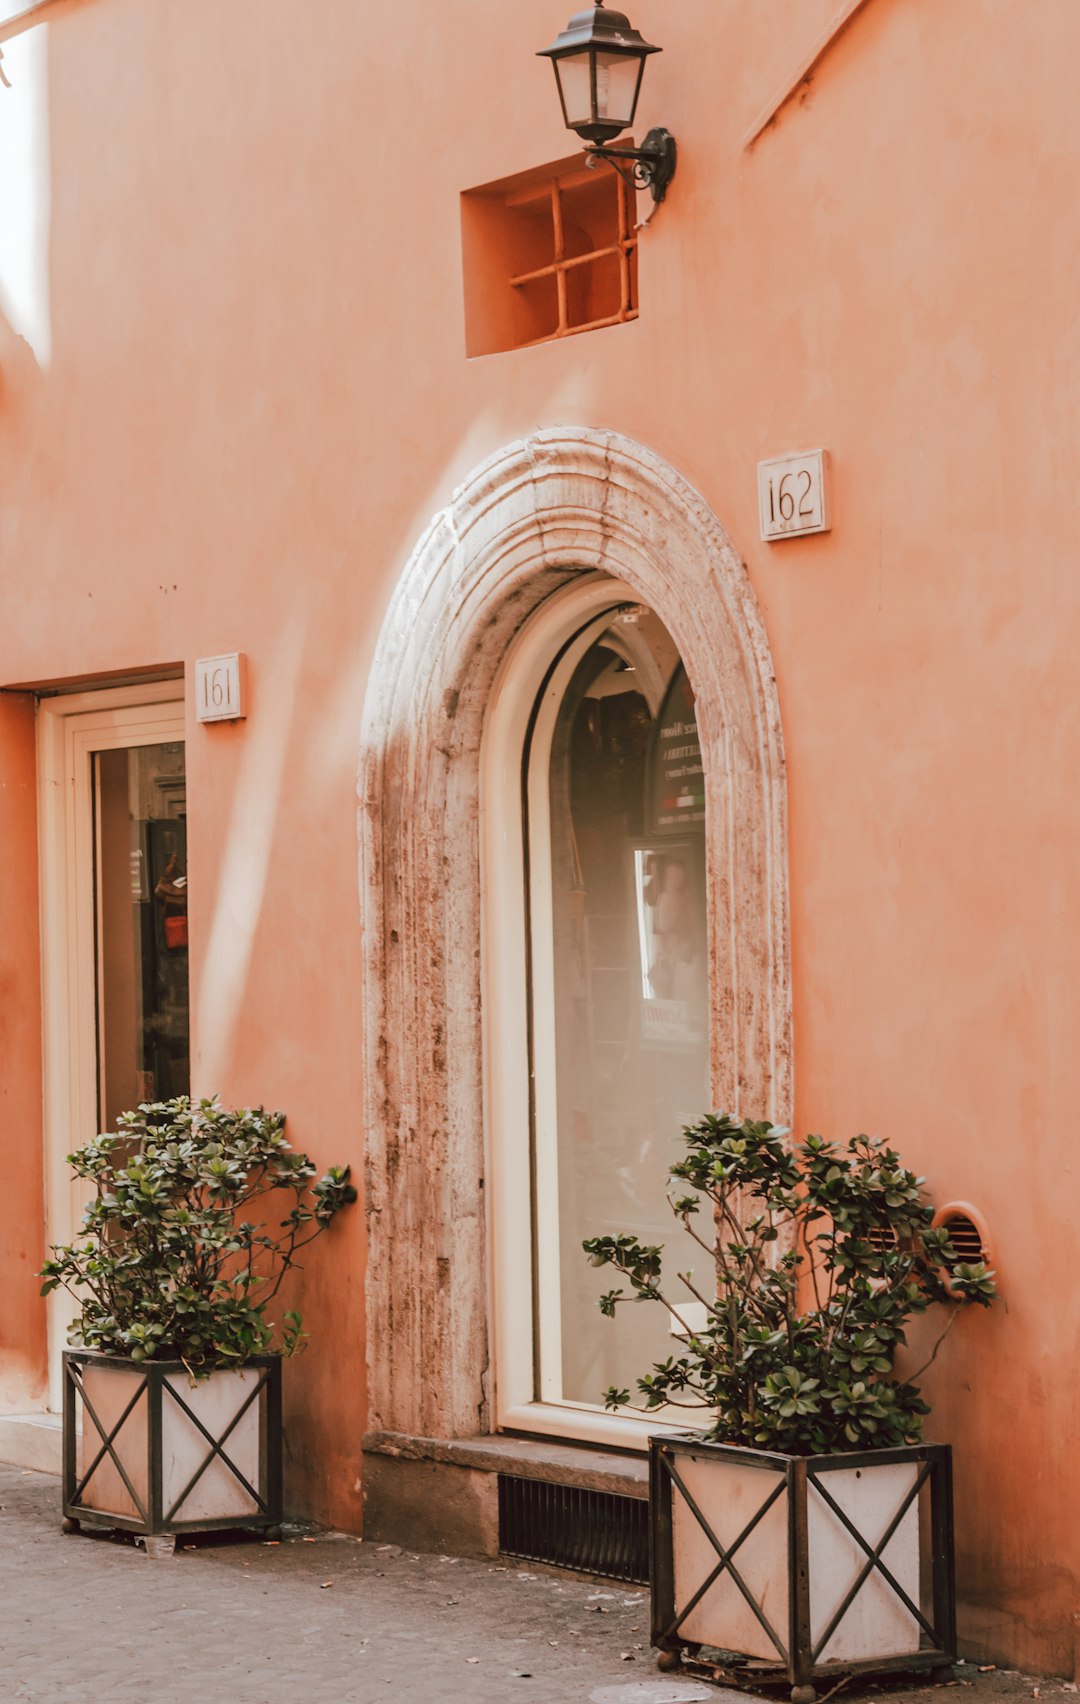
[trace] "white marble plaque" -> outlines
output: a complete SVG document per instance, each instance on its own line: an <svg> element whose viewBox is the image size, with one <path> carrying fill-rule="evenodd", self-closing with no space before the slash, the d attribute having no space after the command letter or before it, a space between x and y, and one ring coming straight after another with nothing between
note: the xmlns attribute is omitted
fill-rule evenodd
<svg viewBox="0 0 1080 1704"><path fill-rule="evenodd" d="M826 453L819 449L758 462L758 488L761 538L768 542L830 530L826 496Z"/></svg>

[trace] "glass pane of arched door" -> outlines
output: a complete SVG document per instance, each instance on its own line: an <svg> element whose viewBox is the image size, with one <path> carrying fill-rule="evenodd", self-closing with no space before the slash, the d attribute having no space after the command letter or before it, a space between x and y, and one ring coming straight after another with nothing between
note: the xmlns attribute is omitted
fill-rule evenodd
<svg viewBox="0 0 1080 1704"><path fill-rule="evenodd" d="M627 1304L612 1321L599 1314L598 1296L612 1285L612 1269L593 1270L581 1250L584 1237L629 1232L664 1247L672 1299L690 1300L675 1274L689 1270L700 1294L710 1295L714 1281L706 1253L679 1227L667 1204L667 1169L682 1151L681 1129L709 1106L704 777L691 687L674 642L653 611L630 604L596 618L566 647L538 699L527 759L527 822L532 996L533 1168L537 1399L593 1408L610 1385L633 1389L637 1377L678 1349L670 1318L660 1306Z"/></svg>

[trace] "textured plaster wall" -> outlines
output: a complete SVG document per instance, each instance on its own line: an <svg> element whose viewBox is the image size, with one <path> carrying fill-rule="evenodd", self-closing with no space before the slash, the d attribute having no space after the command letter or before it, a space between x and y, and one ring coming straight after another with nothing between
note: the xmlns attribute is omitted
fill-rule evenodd
<svg viewBox="0 0 1080 1704"><path fill-rule="evenodd" d="M285 0L92 0L50 28L53 366L39 379L10 339L0 344L0 423L6 468L0 520L0 681L80 678L240 648L252 658L252 717L239 729L189 727L196 1085L282 1105L319 1160L361 1160L360 940L354 786L365 683L382 616L416 540L471 467L537 428L574 421L645 443L699 489L747 562L775 664L788 762L797 1128L880 1131L927 1174L936 1196L973 1199L992 1225L1006 1300L992 1315L960 1322L929 1378L933 1436L956 1440L962 1631L978 1653L1066 1672L1079 1584L1075 1280L1078 933L1075 662L1080 617L1072 479L1080 448L1080 325L1076 312L1080 10L973 0L871 0L749 153L739 140L830 15L824 0L640 2L633 21L665 49L649 68L640 124L666 123L679 138L679 177L641 243L641 317L635 324L517 353L464 360L458 193L567 153L547 68L530 57L566 20L559 7L375 9L326 0L313 20ZM346 1525L359 1521L359 1441L364 1425L361 1214L311 1253L296 1291L313 1327L311 1350L288 1370L293 1501ZM754 470L759 457L823 444L833 454L833 532L772 548L757 541ZM19 1082L32 1112L35 1039L20 1040ZM19 955L20 991L33 985L30 942Z"/></svg>

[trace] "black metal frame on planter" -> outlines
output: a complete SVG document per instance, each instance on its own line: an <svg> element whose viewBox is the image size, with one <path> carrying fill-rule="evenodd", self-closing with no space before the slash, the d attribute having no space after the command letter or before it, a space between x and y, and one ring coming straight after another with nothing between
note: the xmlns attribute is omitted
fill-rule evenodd
<svg viewBox="0 0 1080 1704"><path fill-rule="evenodd" d="M650 1541L652 1644L663 1652L678 1654L683 1667L715 1679L786 1679L793 1688L808 1687L813 1680L845 1674L948 1668L956 1659L956 1632L951 1447L946 1445L917 1445L896 1449L801 1457L706 1442L695 1433L650 1438ZM875 1570L917 1622L925 1644L915 1653L862 1660L822 1662L818 1660L862 1586ZM808 1519L808 1496L812 1485L867 1558L846 1596L815 1644L811 1632ZM730 1576L778 1653L776 1663L726 1652L718 1663L698 1658L699 1645L679 1634L682 1623L724 1572ZM773 1469L762 1476L766 1492L740 1533L725 1544L685 1483L677 1461L681 1455L703 1456L715 1451L736 1465ZM789 1627L774 1629L741 1577L734 1557L782 1492L787 1491ZM902 1463L919 1464L916 1479L875 1547L860 1533L823 1484L830 1472ZM911 1599L884 1562L883 1553L907 1511L927 1486L929 1495L930 1616ZM673 1485L716 1552L716 1565L682 1610L676 1607L672 1516Z"/></svg>
<svg viewBox="0 0 1080 1704"><path fill-rule="evenodd" d="M151 1536L251 1527L279 1537L282 1515L282 1372L280 1355L255 1355L242 1368L259 1372L258 1382L217 1439L168 1380L171 1375L191 1376L183 1361L137 1362L89 1351L68 1350L63 1353L63 1510L66 1530L77 1531L82 1524ZM164 1401L175 1403L209 1446L205 1457L167 1510L163 1505L162 1412ZM221 1460L258 1507L255 1513L214 1518L178 1519L174 1517L214 1459ZM85 1389L84 1370L89 1365L126 1369L137 1378L130 1400L111 1428L99 1417ZM145 1392L147 1407L147 1499L140 1498L115 1447L116 1439ZM142 1518L92 1508L81 1500L97 1469L107 1458L111 1461ZM251 1484L229 1455L226 1444L239 1422L256 1401L261 1410L258 1484ZM77 1459L77 1417L81 1406L87 1468L80 1474ZM91 1431L97 1448L91 1456Z"/></svg>

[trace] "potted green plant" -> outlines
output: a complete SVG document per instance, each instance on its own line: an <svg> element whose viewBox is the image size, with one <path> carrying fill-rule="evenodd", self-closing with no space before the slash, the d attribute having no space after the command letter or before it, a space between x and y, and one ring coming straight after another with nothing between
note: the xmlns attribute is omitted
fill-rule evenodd
<svg viewBox="0 0 1080 1704"><path fill-rule="evenodd" d="M613 1265L630 1283L600 1297L606 1316L626 1302L658 1302L669 1309L684 1347L637 1381L646 1410L701 1406L710 1418L702 1432L651 1439L653 1637L663 1667L687 1661L712 1674L784 1677L803 1704L815 1697L813 1682L840 1672L946 1666L955 1659L950 1450L920 1441L926 1406L915 1382L935 1356L960 1307L992 1301L995 1277L983 1263L962 1264L924 1197L922 1183L883 1142L860 1136L840 1145L813 1135L793 1146L787 1130L718 1113L686 1128L687 1154L670 1169L672 1211L715 1268L715 1289L682 1272L676 1297L664 1285L661 1249L628 1235L598 1236L583 1245L595 1266ZM903 1377L894 1364L910 1320L938 1304L952 1311L918 1370ZM628 1405L631 1392L609 1389L608 1407ZM702 1646L722 1654L702 1665Z"/></svg>
<svg viewBox="0 0 1080 1704"><path fill-rule="evenodd" d="M272 1304L298 1255L357 1196L346 1167L333 1167L319 1180L313 1162L286 1141L284 1114L181 1097L120 1115L115 1133L100 1134L68 1158L75 1173L91 1190L78 1239L53 1249L41 1272L43 1295L63 1285L80 1304L64 1357L64 1530L87 1524L133 1531L157 1554L171 1553L177 1532L246 1526L281 1536L281 1361L304 1341L301 1318L291 1310L274 1319Z"/></svg>

